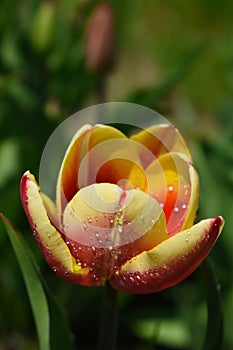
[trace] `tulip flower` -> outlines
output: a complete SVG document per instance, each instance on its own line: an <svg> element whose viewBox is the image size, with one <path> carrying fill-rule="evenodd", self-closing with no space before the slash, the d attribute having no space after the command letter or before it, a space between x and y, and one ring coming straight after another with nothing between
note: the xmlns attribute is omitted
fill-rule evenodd
<svg viewBox="0 0 233 350"><path fill-rule="evenodd" d="M139 294L157 292L178 283L187 277L198 267L208 254L216 241L224 224L223 217L206 219L194 224L199 198L199 182L198 175L192 163L191 156L183 139L177 129L170 125L160 124L141 131L128 138L120 131L110 126L99 125L86 125L76 132L66 152L59 172L56 189L56 201L54 202L45 194L41 192L33 175L28 170L23 176L21 182L21 199L32 230L45 258L50 266L59 276L68 281L86 286L103 285L107 279L112 287L125 292Z"/></svg>

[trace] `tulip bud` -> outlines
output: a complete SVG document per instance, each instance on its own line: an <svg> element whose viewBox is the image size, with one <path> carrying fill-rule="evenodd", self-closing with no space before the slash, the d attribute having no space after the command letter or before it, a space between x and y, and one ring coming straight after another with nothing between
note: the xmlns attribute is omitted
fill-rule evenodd
<svg viewBox="0 0 233 350"><path fill-rule="evenodd" d="M92 72L99 73L105 73L111 69L114 63L115 57L115 51L116 45L115 38L116 40L115 29L114 16L112 8L109 3L102 3L95 8L88 25L86 37L85 54L85 61L87 69Z"/></svg>
<svg viewBox="0 0 233 350"><path fill-rule="evenodd" d="M43 52L47 50L51 42L53 32L55 16L55 10L54 3L50 2L46 1L48 2L42 2L36 13L36 14L33 20L31 38L33 47L38 51Z"/></svg>

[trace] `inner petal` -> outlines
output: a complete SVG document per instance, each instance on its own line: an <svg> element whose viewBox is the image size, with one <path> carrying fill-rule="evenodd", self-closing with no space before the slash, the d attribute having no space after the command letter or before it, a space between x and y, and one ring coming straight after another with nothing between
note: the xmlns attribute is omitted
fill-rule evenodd
<svg viewBox="0 0 233 350"><path fill-rule="evenodd" d="M92 149L97 145L105 141L110 139L110 140L118 138L125 138L127 137L118 130L114 128L109 126L97 125L93 126L89 125L85 125L75 134L66 152L61 168L58 178L57 185L57 203L58 211L62 212L66 205L72 198L79 189L83 186L85 186L80 179L79 173L80 169L80 164L90 151ZM82 178L89 179L89 173L93 170L92 166L94 166L88 161L86 165L84 177Z"/></svg>
<svg viewBox="0 0 233 350"><path fill-rule="evenodd" d="M179 152L185 154L190 160L191 158L190 153L184 140L180 134L178 130L169 124L162 124L158 125L155 125L140 132L134 135L132 135L130 139L134 140L147 148L157 158L167 153L172 152ZM151 163L150 158L146 157L144 153L140 151L139 155L144 168L145 168Z"/></svg>
<svg viewBox="0 0 233 350"><path fill-rule="evenodd" d="M193 167L186 158L177 153L167 153L159 158L159 159L150 165L146 170L148 182L148 193L152 196L160 203L163 208L166 217L168 234L171 236L180 231L183 225L190 203L191 190L190 167ZM192 212L196 211L197 207L195 207Z"/></svg>
<svg viewBox="0 0 233 350"><path fill-rule="evenodd" d="M99 277L109 278L124 262L145 250L148 250L168 238L166 231L165 218L161 206L152 197L141 191L137 190L125 190L113 184L105 183L101 183L88 186L80 190L66 207L63 218L63 230L66 242L68 242L72 254L82 267L89 267L93 273Z"/></svg>

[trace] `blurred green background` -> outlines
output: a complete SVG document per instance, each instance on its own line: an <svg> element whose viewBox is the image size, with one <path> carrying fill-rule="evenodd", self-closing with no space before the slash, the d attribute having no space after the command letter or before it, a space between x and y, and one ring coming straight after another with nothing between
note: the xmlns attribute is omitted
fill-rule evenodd
<svg viewBox="0 0 233 350"><path fill-rule="evenodd" d="M108 2L113 9L116 29L115 42L115 63L111 70L104 66L94 72L87 65L85 49L89 19L99 1L85 0L46 0L1 0L0 7L0 210L19 228L35 255L45 278L57 298L64 306L79 349L94 349L97 336L102 288L87 288L69 284L57 278L47 266L34 241L19 198L19 182L24 171L28 169L38 177L40 157L49 135L66 117L83 108L100 102L104 95L105 101L124 101L137 103L151 107L162 114L177 127L188 141L201 182L201 200L197 219L220 215L224 216L226 223L223 233L211 254L220 285L224 317L224 350L231 350L233 346L232 322L233 318L233 281L232 277L233 259L233 237L232 233L233 221L233 54L233 2L229 0L174 0L170 1L154 0L113 0ZM120 311L118 341L118 349L154 349L157 342L157 349L201 349L206 323L206 305L202 270L200 267L192 276L179 285L160 293L144 296L120 295ZM38 348L35 326L23 279L15 256L2 224L0 222L0 350L10 349L25 350Z"/></svg>

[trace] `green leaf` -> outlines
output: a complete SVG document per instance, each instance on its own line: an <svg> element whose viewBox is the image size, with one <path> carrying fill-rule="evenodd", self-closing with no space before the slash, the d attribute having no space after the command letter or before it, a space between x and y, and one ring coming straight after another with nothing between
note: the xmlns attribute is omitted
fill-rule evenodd
<svg viewBox="0 0 233 350"><path fill-rule="evenodd" d="M201 265L203 270L205 282L208 313L208 318L205 336L204 342L202 348L204 350L220 350L222 345L223 337L223 317L221 301L219 283L217 282L213 267L209 258L207 258Z"/></svg>
<svg viewBox="0 0 233 350"><path fill-rule="evenodd" d="M0 213L0 217L3 221L20 266L26 286L30 301L34 317L38 335L40 350L56 350L60 348L68 350L75 350L74 344L64 311L60 304L57 301L41 276L36 263L28 247L21 234L16 230L8 219L4 215Z"/></svg>
<svg viewBox="0 0 233 350"><path fill-rule="evenodd" d="M128 102L135 103L147 106L153 108L162 98L166 97L179 82L187 76L189 72L191 72L194 67L201 59L209 46L205 43L198 43L197 45L188 50L181 56L177 63L175 63L172 69L165 77L160 84L144 89L140 89L134 92L126 99Z"/></svg>
<svg viewBox="0 0 233 350"><path fill-rule="evenodd" d="M49 332L50 322L49 310L45 292L39 277L38 272L32 262L26 247L19 233L15 229L7 218L0 214L6 228L6 230L18 260L23 276L30 301L36 325L41 350L50 350L50 336Z"/></svg>

